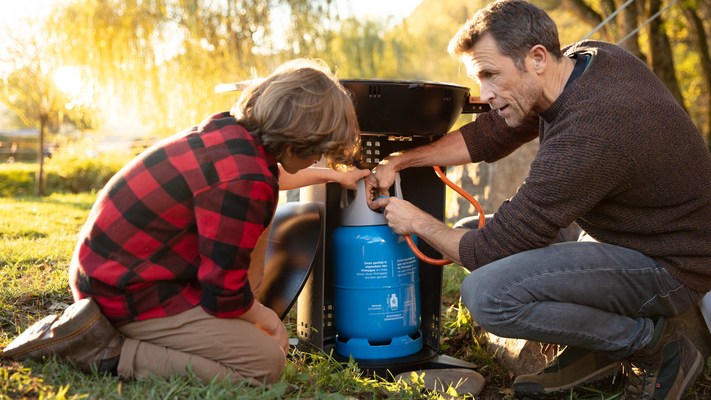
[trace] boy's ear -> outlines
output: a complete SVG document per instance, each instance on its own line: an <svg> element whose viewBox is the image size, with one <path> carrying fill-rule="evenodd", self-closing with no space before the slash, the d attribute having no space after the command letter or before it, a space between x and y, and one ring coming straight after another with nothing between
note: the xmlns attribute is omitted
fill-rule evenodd
<svg viewBox="0 0 711 400"><path fill-rule="evenodd" d="M290 157L293 157L294 155L293 147L294 146L290 145L285 149L285 153Z"/></svg>

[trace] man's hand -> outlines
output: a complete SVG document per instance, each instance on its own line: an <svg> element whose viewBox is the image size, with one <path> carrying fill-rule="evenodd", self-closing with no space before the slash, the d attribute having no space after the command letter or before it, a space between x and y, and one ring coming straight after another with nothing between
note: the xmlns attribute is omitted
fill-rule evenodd
<svg viewBox="0 0 711 400"><path fill-rule="evenodd" d="M395 197L388 197L373 201L371 207L375 209L385 208L383 213L388 222L388 226L396 233L400 235L417 234L417 226L420 224L426 224L429 219L434 219L430 215L415 206L409 202Z"/></svg>
<svg viewBox="0 0 711 400"><path fill-rule="evenodd" d="M421 167L462 165L471 162L471 156L461 132L457 130L449 133L429 144L405 151L391 154L380 162L373 170L373 173L365 180L365 190L369 194L375 191L377 196L388 196L388 190L394 183L396 173L408 168ZM366 196L367 202L371 209L380 208L372 203L371 196Z"/></svg>
<svg viewBox="0 0 711 400"><path fill-rule="evenodd" d="M389 188L394 184L397 171L393 159L399 155L397 153L387 157L380 162L378 166L374 168L372 172L365 181L366 201L370 208L377 211L382 206L375 206L372 201L371 194L375 191L376 197L385 196L389 196Z"/></svg>
<svg viewBox="0 0 711 400"><path fill-rule="evenodd" d="M388 226L396 233L400 235L416 235L427 242L447 258L461 265L459 254L459 244L461 239L468 230L452 228L407 201L392 197L388 197L373 201L370 207L375 209L384 208L384 215L388 222Z"/></svg>

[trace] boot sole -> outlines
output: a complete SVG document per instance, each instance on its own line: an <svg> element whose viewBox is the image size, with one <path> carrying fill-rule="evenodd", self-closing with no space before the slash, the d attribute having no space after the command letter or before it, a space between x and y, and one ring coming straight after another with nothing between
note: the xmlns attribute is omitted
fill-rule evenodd
<svg viewBox="0 0 711 400"><path fill-rule="evenodd" d="M603 381L605 378L613 376L618 367L618 364L614 363L596 371L587 376L580 379L574 382L559 386L551 387L543 387L539 384L533 382L527 383L514 384L514 390L516 395L529 396L544 396L559 393L575 387L585 385L597 383Z"/></svg>

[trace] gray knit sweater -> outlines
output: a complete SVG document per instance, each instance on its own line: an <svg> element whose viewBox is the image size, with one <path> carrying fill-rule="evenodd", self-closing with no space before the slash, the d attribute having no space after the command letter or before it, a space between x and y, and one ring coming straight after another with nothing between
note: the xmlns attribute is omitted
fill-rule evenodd
<svg viewBox="0 0 711 400"><path fill-rule="evenodd" d="M711 291L711 156L697 128L656 76L643 62L615 45L602 42L587 41L565 47L564 54L587 53L593 56L585 73L570 84L548 110L536 117L531 117L519 128L511 128L494 112L481 115L476 121L461 128L473 162L493 162L504 157L526 142L540 137L540 149L531 166L530 174L515 196L502 204L493 218L481 229L468 232L460 242L459 251L463 265L470 270L516 253L549 245L555 238L559 230L575 221L595 240L636 250L655 259L677 279L699 292Z"/></svg>

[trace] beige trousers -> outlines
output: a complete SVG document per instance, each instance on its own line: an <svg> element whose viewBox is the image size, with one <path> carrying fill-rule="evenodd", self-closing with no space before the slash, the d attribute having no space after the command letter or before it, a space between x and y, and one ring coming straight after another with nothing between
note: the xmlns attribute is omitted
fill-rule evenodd
<svg viewBox="0 0 711 400"><path fill-rule="evenodd" d="M134 322L116 328L127 337L121 351L118 372L122 378L139 378L152 376L167 377L174 375L186 375L190 370L204 382L227 379L237 382L247 379L251 386L274 383L278 380L285 366L285 354L276 341L254 325L240 319L215 318L198 306L177 315ZM249 273L250 284L256 297L264 272L264 263L269 234L270 226L261 237L253 253Z"/></svg>

